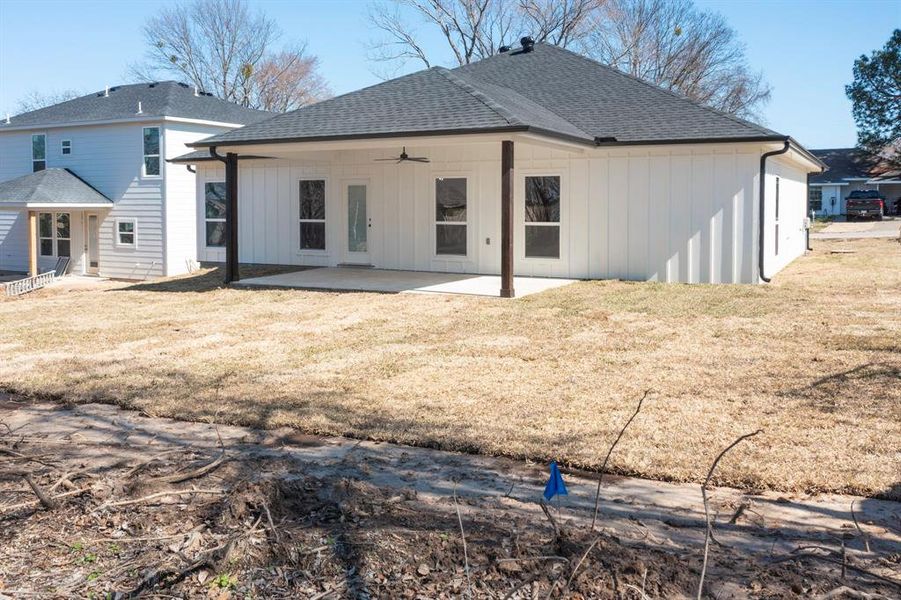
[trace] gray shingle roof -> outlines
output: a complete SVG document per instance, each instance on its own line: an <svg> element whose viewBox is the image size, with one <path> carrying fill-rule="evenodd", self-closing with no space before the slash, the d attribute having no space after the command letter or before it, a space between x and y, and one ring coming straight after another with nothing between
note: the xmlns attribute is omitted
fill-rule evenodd
<svg viewBox="0 0 901 600"><path fill-rule="evenodd" d="M828 170L822 173L809 175L809 183L841 182L847 178L869 178L873 173L873 169L877 166L878 160L870 155L855 148L839 148L835 149L819 149L809 151L828 166Z"/></svg>
<svg viewBox="0 0 901 600"><path fill-rule="evenodd" d="M0 123L0 132L5 127L38 126L83 122L128 119L139 117L177 117L237 124L253 123L272 116L270 112L254 110L212 96L202 92L195 96L193 86L167 80L166 82L123 85L110 88L108 97L103 90L43 108L13 116L9 124ZM138 101L141 105L142 113L137 115Z"/></svg>
<svg viewBox="0 0 901 600"><path fill-rule="evenodd" d="M58 168L49 168L10 180L0 182L0 207L4 204L112 204L111 200L98 191L68 169Z"/></svg>
<svg viewBox="0 0 901 600"><path fill-rule="evenodd" d="M452 70L436 68L414 73L200 141L199 146L280 141L300 141L427 134L531 130L594 144L595 138L612 138L621 143L642 143L699 140L770 140L787 138L771 130L703 106L574 53L550 45L536 44L532 52L510 51Z"/></svg>

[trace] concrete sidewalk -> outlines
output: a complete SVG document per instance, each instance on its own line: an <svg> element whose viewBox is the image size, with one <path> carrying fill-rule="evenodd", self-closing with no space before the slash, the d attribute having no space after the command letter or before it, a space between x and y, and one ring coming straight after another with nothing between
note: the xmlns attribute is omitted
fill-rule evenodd
<svg viewBox="0 0 901 600"><path fill-rule="evenodd" d="M901 236L901 219L888 217L882 221L834 222L821 231L810 235L811 239L850 239L873 238L892 238Z"/></svg>

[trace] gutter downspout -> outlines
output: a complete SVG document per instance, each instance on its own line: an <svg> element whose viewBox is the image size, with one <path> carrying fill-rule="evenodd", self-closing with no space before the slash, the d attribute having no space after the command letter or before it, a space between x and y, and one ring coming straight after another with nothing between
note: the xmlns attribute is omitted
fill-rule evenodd
<svg viewBox="0 0 901 600"><path fill-rule="evenodd" d="M790 141L786 138L783 149L767 152L761 155L760 162L759 193L759 219L758 242L758 270L760 279L767 283L772 280L765 276L764 264L765 258L765 248L764 244L765 238L765 185L766 163L767 158L786 153L790 148Z"/></svg>

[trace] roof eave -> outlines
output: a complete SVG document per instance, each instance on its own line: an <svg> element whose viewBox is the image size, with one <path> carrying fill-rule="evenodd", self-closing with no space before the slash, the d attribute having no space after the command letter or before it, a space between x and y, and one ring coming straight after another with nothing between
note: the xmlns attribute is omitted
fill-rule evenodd
<svg viewBox="0 0 901 600"><path fill-rule="evenodd" d="M0 210L7 209L80 209L111 209L115 205L111 202L82 203L78 202L4 202L0 201Z"/></svg>

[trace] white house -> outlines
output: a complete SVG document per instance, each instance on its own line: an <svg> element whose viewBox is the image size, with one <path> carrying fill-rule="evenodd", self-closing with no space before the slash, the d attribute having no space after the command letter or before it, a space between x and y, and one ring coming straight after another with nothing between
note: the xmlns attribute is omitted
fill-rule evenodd
<svg viewBox="0 0 901 600"><path fill-rule="evenodd" d="M846 201L851 192L861 190L877 190L886 197L885 209L886 214L895 214L895 206L901 199L901 172L884 170L877 159L856 148L810 150L828 167L824 172L810 175L809 183L810 206L820 216L836 216L846 214Z"/></svg>
<svg viewBox="0 0 901 600"><path fill-rule="evenodd" d="M238 262L314 266L363 265L386 269L502 275L501 295L514 295L512 275L752 284L767 279L804 252L808 173L819 172L823 164L790 137L700 105L568 51L525 39L522 46L454 70L433 67L190 144L199 150L171 162L197 166L197 256L204 261L226 262L226 280L238 278Z"/></svg>
<svg viewBox="0 0 901 600"><path fill-rule="evenodd" d="M195 233L196 211L194 174L165 161L189 150L186 144L272 115L219 100L188 85L171 82L118 86L0 121L0 271L43 271L53 267L60 256L70 257L69 273L136 279L184 273L190 262L196 260L197 240Z"/></svg>

